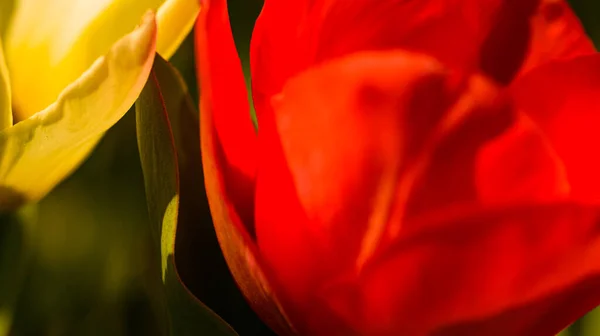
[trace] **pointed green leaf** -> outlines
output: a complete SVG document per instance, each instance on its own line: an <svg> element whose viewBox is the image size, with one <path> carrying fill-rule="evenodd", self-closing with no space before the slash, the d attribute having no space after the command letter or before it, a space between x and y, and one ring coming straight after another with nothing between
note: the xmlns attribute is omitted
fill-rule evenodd
<svg viewBox="0 0 600 336"><path fill-rule="evenodd" d="M150 77L136 104L137 132L139 150L144 175L147 199L152 227L161 256L162 276L166 294L170 325L170 334L175 336L190 335L237 335L233 329L192 294L183 283L175 262L180 260L179 249L175 248L175 235L177 231L178 246L184 242L189 230L212 223L200 223L195 213L202 211L195 200L204 194L202 181L197 177L201 175L198 126L198 118L184 83L175 69L157 55ZM202 246L196 246L198 255L202 255ZM212 273L214 269L207 269L205 273ZM197 261L196 267L202 267L201 262Z"/></svg>

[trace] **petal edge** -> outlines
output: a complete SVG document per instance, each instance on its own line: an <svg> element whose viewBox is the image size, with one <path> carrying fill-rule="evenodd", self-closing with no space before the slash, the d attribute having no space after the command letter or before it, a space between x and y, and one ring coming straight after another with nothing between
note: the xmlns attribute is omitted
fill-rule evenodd
<svg viewBox="0 0 600 336"><path fill-rule="evenodd" d="M100 58L79 78L63 91L56 102L30 118L0 132L0 201L3 191L19 194L26 200L36 200L42 197L76 168L91 151L107 129L116 123L131 107L140 93L148 77L154 59L156 36L156 25L154 14L147 12L138 28L118 41L111 49L107 55Z"/></svg>

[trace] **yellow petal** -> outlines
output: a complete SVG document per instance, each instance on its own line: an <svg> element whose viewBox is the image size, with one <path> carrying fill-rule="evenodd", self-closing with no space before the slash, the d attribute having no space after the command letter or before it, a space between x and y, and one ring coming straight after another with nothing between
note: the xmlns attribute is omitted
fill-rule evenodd
<svg viewBox="0 0 600 336"><path fill-rule="evenodd" d="M0 33L0 131L7 127L12 126L12 121L11 94L9 78L8 70L6 66L2 44L2 39Z"/></svg>
<svg viewBox="0 0 600 336"><path fill-rule="evenodd" d="M159 9L157 13L158 34L157 43L157 51L163 58L167 59L171 57L193 27L200 8L198 0L168 0Z"/></svg>
<svg viewBox="0 0 600 336"><path fill-rule="evenodd" d="M88 70L62 92L57 101L46 109L23 121L0 132L0 210L19 205L15 204L26 200L36 200L42 197L55 185L76 168L81 161L88 155L105 131L118 121L132 105L140 93L148 77L154 57L156 42L156 23L153 13L148 13L138 28L117 42L104 57L99 58Z"/></svg>
<svg viewBox="0 0 600 336"><path fill-rule="evenodd" d="M191 30L190 17L194 15L194 11L188 9L198 5L196 0L51 0L16 0L15 12L6 36L6 56L12 82L14 115L17 120L22 120L45 108L56 99L59 93L89 67L96 58L106 53L114 42L132 30L147 9L159 10L158 20L159 31L164 30L165 41L159 43L160 48L167 48L171 54L177 47L181 38Z"/></svg>
<svg viewBox="0 0 600 336"><path fill-rule="evenodd" d="M0 37L3 37L11 15L13 10L15 0L0 0Z"/></svg>

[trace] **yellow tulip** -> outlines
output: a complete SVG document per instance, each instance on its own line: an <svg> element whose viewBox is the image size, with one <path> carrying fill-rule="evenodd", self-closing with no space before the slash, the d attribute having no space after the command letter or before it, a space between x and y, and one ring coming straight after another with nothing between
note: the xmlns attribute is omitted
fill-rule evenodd
<svg viewBox="0 0 600 336"><path fill-rule="evenodd" d="M192 28L199 9L198 0L0 0L0 211L10 210L26 202L40 199L75 169L91 152L106 130L116 123L134 103L149 75L155 52L168 59Z"/></svg>

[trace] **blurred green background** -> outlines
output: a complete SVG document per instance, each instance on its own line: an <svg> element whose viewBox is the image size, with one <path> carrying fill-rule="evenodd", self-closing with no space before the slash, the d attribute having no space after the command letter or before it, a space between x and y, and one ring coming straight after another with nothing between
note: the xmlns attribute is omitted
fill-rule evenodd
<svg viewBox="0 0 600 336"><path fill-rule="evenodd" d="M163 308L155 294L162 290L149 230L142 177L135 136L134 113L129 112L106 136L92 155L77 172L65 181L43 200L31 215L38 217L38 223L29 232L27 238L29 255L26 270L22 275L14 316L13 335L57 336L62 335L158 335L165 322ZM223 315L242 335L271 335L270 331L257 319L237 292L212 294L225 301ZM239 50L246 69L250 35L253 24L262 4L260 0L229 0L232 24ZM571 0L571 4L581 17L588 32L599 45L600 39L600 0ZM193 58L193 41L189 37L172 60L185 78L192 92L196 92ZM600 311L589 314L563 334L572 336L600 336ZM5 291L11 288L7 282L0 282ZM0 310L0 332L5 314ZM206 212L206 221L200 225L212 225Z"/></svg>

